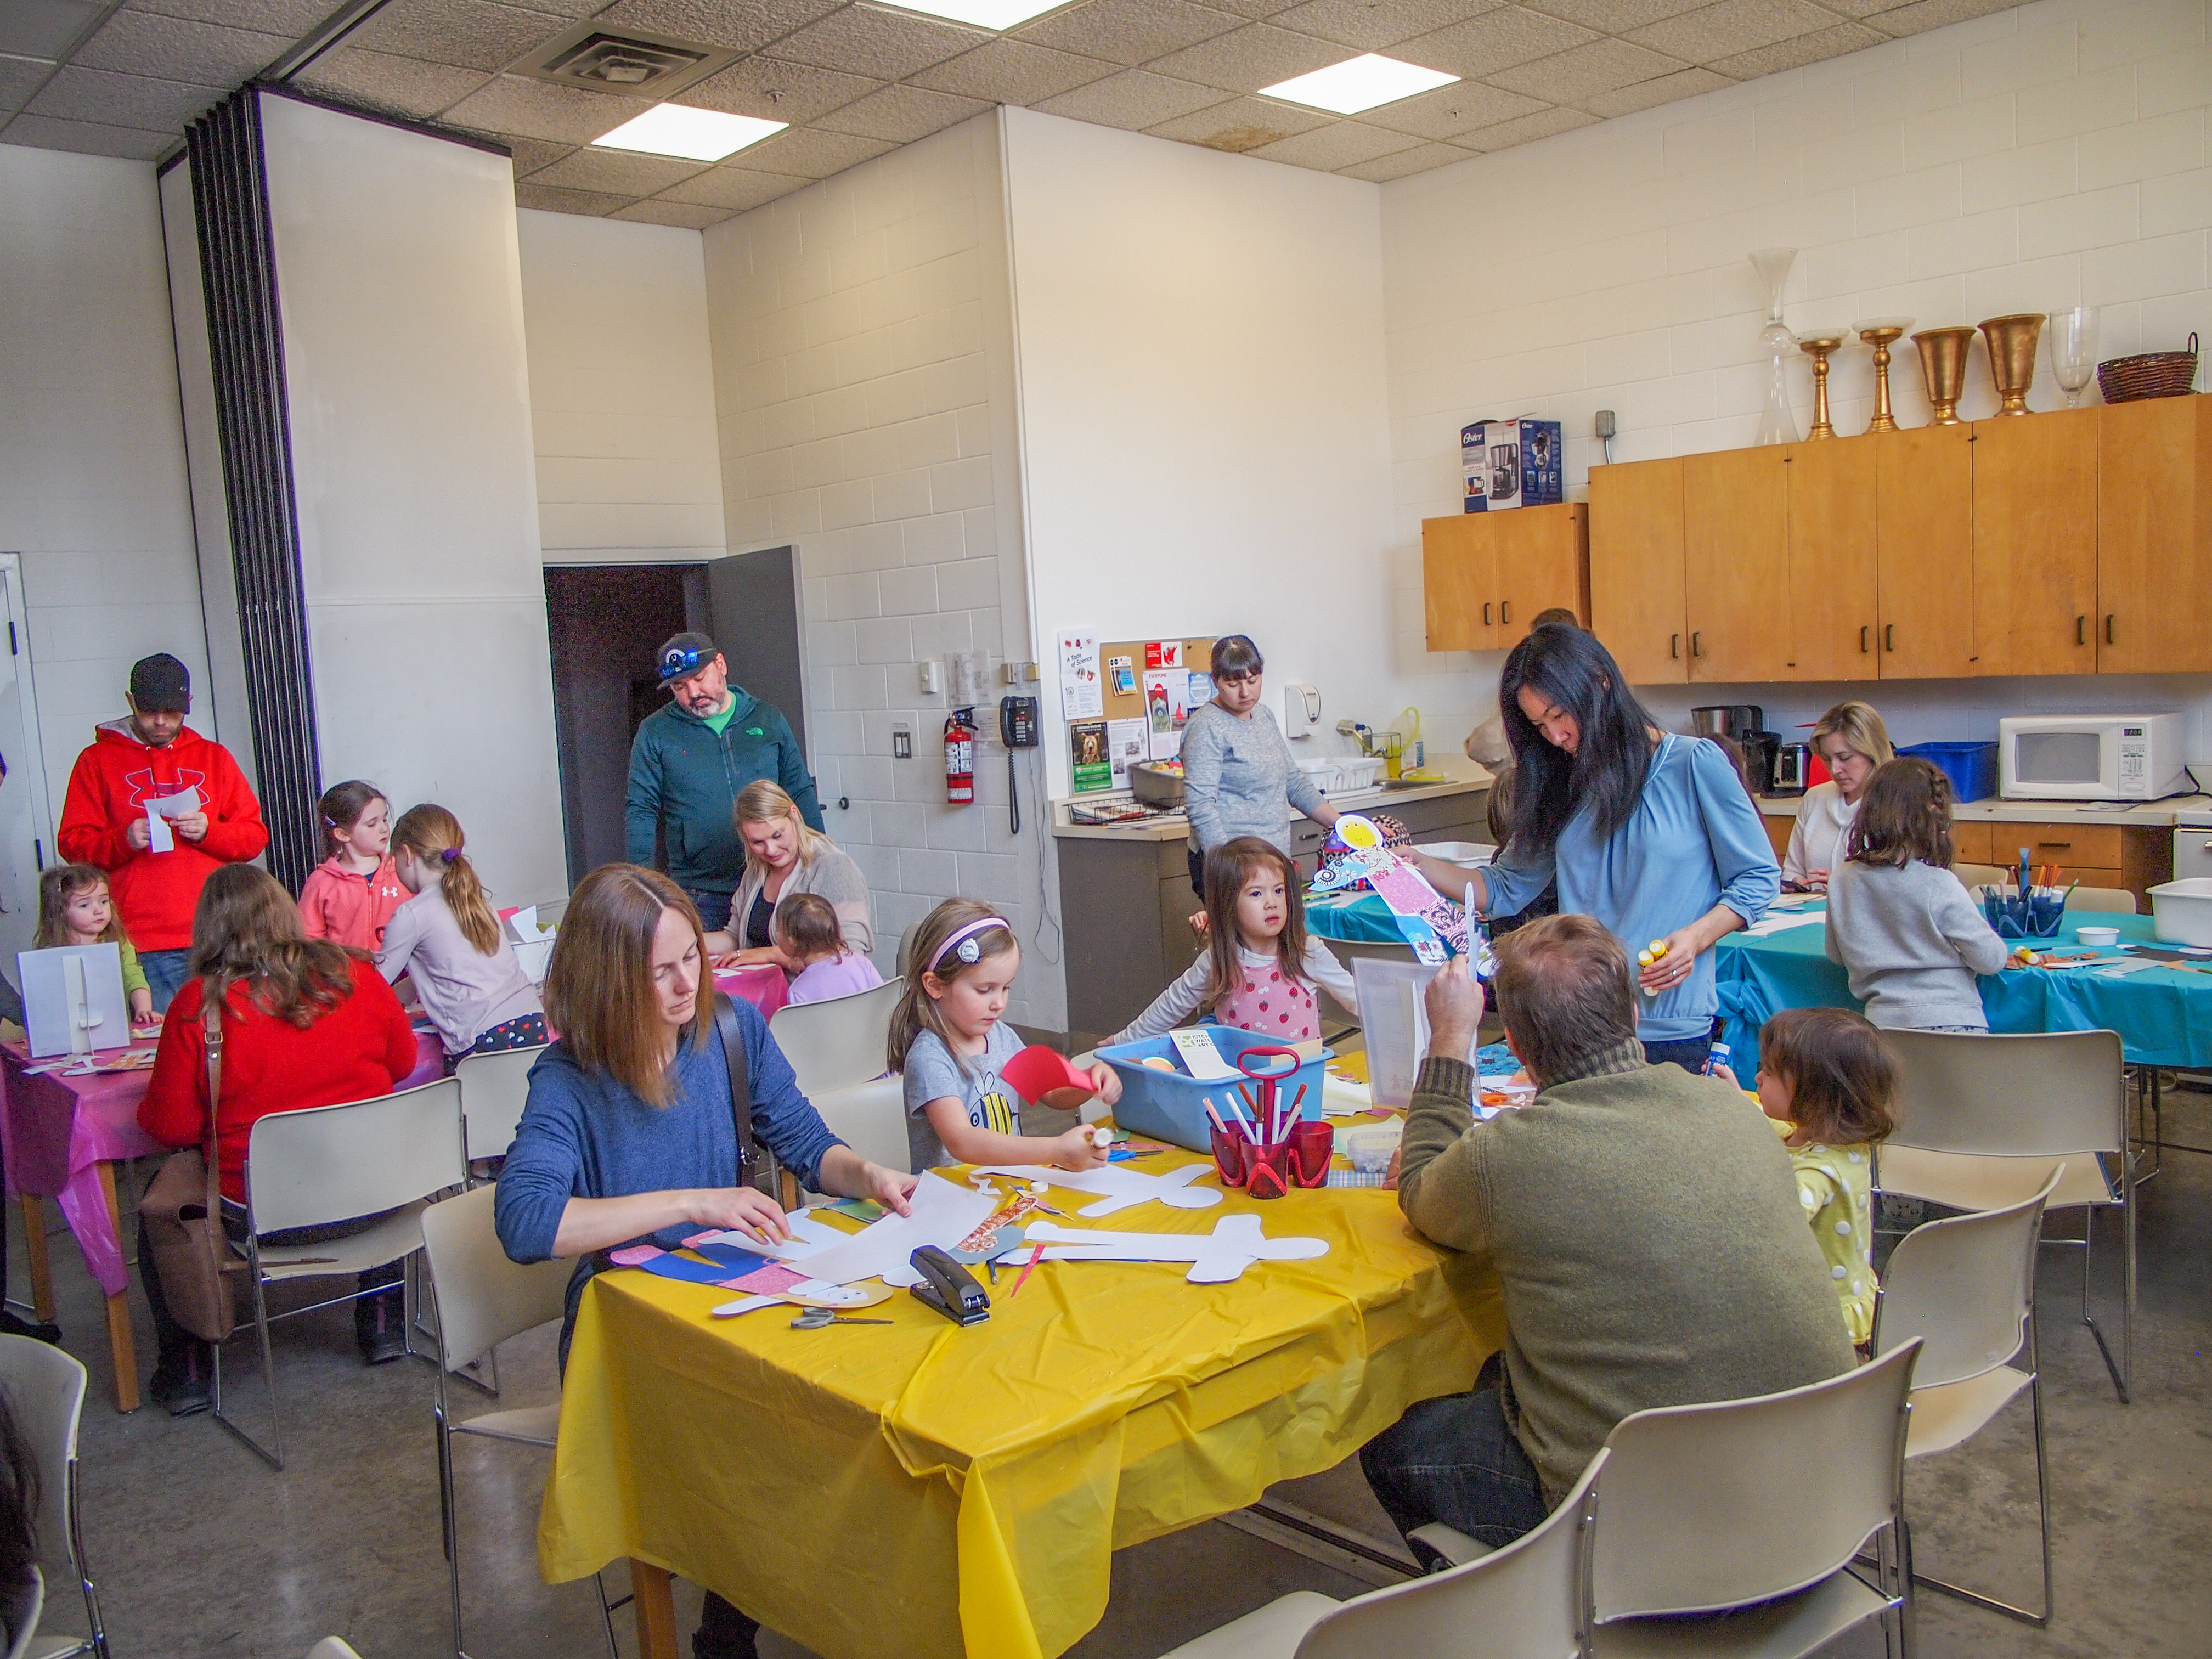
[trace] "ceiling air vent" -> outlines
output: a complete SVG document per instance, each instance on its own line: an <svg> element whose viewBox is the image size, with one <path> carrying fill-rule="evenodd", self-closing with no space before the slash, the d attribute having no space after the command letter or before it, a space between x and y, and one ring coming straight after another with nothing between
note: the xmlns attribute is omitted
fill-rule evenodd
<svg viewBox="0 0 2212 1659"><path fill-rule="evenodd" d="M635 30L617 33L586 23L565 31L516 67L516 72L558 83L635 97L664 99L708 76L742 55L735 51Z"/></svg>

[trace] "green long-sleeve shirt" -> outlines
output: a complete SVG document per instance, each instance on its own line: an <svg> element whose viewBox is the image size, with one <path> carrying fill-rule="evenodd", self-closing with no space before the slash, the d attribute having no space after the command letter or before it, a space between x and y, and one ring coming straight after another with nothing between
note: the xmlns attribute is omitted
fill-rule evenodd
<svg viewBox="0 0 2212 1659"><path fill-rule="evenodd" d="M824 826L815 785L799 742L782 712L732 684L733 705L720 728L672 702L645 719L634 738L625 805L626 856L632 864L655 865L656 842L665 830L665 870L683 887L733 892L744 872L744 846L733 818L736 798L746 785L762 779L775 781L792 796L807 825L820 831Z"/></svg>
<svg viewBox="0 0 2212 1659"><path fill-rule="evenodd" d="M1476 1076L1462 1061L1431 1058L1419 1073L1403 1136L1400 1203L1413 1226L1433 1241L1467 1254L1467 1267L1493 1271L1502 1284L1506 1324L1507 1418L1541 1475L1547 1503L1558 1503L1622 1418L1650 1407L1750 1397L1838 1376L1853 1364L1824 1261L1802 1216L1789 1158L1764 1120L1724 1084L1633 1056L1614 1069L1543 1089L1531 1103L1479 1124L1470 1112Z"/></svg>

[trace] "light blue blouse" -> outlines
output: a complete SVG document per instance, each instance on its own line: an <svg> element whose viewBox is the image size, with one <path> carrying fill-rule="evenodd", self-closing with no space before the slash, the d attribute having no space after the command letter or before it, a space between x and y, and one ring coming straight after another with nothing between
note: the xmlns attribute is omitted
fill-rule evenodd
<svg viewBox="0 0 2212 1659"><path fill-rule="evenodd" d="M1632 956L1722 903L1754 924L1779 892L1780 872L1760 817L1726 757L1711 742L1670 734L1662 737L1632 817L1604 842L1595 836L1587 805L1570 820L1549 857L1508 855L1486 871L1487 915L1512 915L1532 902L1556 875L1559 911L1592 915L1620 938ZM1718 1006L1713 951L1706 951L1681 985L1653 999L1638 992L1640 1039L1655 1042L1692 1039L1707 1035Z"/></svg>

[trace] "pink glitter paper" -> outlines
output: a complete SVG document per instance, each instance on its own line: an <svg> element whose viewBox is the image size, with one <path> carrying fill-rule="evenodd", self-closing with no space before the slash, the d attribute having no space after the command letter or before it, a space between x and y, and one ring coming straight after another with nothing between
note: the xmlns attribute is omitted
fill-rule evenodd
<svg viewBox="0 0 2212 1659"><path fill-rule="evenodd" d="M722 1281L722 1287L756 1295L778 1295L805 1280L807 1276L780 1264L769 1264L740 1278Z"/></svg>

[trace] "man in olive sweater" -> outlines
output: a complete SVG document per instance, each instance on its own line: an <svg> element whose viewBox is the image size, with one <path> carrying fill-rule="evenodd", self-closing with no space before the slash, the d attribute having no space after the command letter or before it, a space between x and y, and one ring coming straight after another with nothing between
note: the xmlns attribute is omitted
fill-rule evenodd
<svg viewBox="0 0 2212 1659"><path fill-rule="evenodd" d="M1568 914L1539 920L1502 940L1496 990L1509 1041L1540 1089L1531 1103L1477 1123L1470 1113L1476 1078L1465 1062L1485 1004L1457 958L1434 979L1426 998L1432 1038L1413 1096L1398 1166L1401 1208L1419 1231L1496 1273L1503 1287L1508 1338L1471 1393L1419 1402L1361 1453L1370 1486L1402 1532L1438 1520L1494 1547L1531 1531L1569 1490L1619 1420L1644 1408L1758 1396L1844 1373L1855 1362L1823 1260L1802 1212L1788 1157L1766 1120L1736 1089L1641 1057L1629 965L1620 944L1592 918Z"/></svg>

